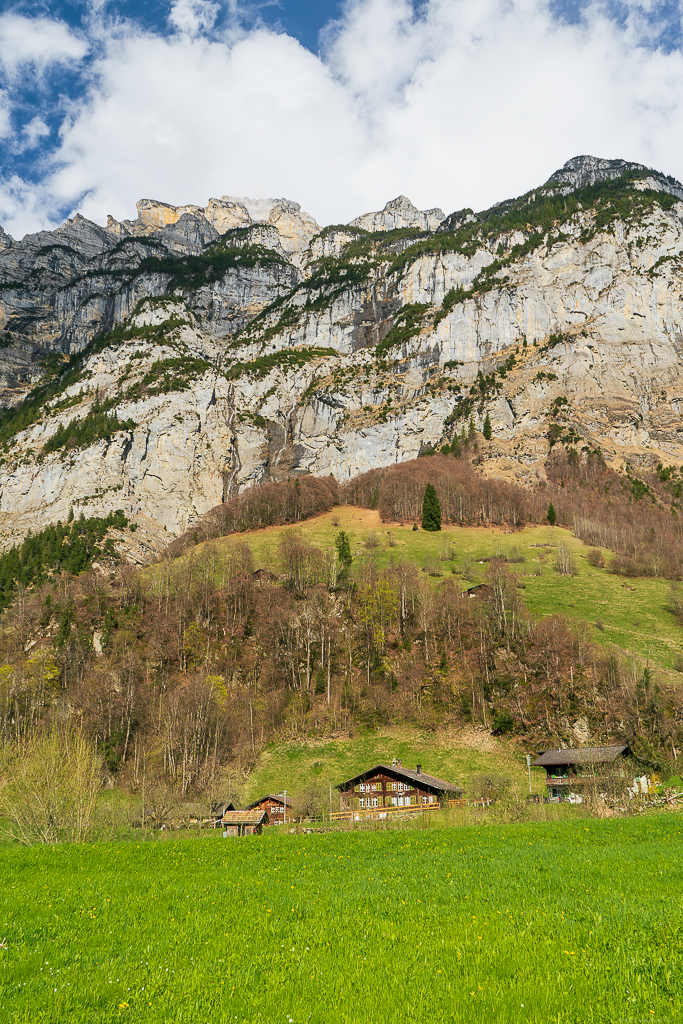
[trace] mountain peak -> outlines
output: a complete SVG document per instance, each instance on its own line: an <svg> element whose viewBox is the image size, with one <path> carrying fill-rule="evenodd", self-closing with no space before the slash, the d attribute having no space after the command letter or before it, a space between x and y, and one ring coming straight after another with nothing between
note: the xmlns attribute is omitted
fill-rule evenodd
<svg viewBox="0 0 683 1024"><path fill-rule="evenodd" d="M663 191L683 199L683 185L675 179L640 163L618 159L608 159L585 155L578 155L570 159L558 170L554 172L546 183L546 187L566 183L572 189L584 188L600 182L615 179L630 171L640 172L635 184L635 188L650 188L656 191Z"/></svg>

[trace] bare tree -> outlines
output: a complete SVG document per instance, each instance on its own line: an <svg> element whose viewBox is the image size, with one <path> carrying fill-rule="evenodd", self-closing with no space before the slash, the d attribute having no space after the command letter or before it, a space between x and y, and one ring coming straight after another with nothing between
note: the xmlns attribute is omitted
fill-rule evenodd
<svg viewBox="0 0 683 1024"><path fill-rule="evenodd" d="M0 793L0 812L7 821L1 832L25 845L40 843L51 844L61 841L84 842L93 828L96 802L102 779L102 764L89 741L80 733L70 728L54 728L29 746L15 749L7 759L3 772L8 781Z"/></svg>

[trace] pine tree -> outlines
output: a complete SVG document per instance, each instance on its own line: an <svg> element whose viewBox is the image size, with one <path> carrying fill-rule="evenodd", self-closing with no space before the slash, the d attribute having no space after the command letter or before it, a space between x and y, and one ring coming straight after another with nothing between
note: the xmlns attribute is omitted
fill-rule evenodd
<svg viewBox="0 0 683 1024"><path fill-rule="evenodd" d="M556 512L552 503L550 502L547 511L547 520L550 525L553 526L555 525L557 518Z"/></svg>
<svg viewBox="0 0 683 1024"><path fill-rule="evenodd" d="M436 491L433 485L429 483L426 488L423 500L422 513L422 528L427 531L433 532L441 530L441 510Z"/></svg>
<svg viewBox="0 0 683 1024"><path fill-rule="evenodd" d="M489 415L487 412L485 419L483 427L483 436L486 440L490 440L492 436L492 429Z"/></svg>
<svg viewBox="0 0 683 1024"><path fill-rule="evenodd" d="M468 441L473 442L476 436L476 432L474 423L473 418L470 418L469 425L468 436Z"/></svg>
<svg viewBox="0 0 683 1024"><path fill-rule="evenodd" d="M351 550L349 538L343 529L337 535L335 539L335 545L338 557L341 564L341 569L339 575L339 581L346 580L353 560Z"/></svg>

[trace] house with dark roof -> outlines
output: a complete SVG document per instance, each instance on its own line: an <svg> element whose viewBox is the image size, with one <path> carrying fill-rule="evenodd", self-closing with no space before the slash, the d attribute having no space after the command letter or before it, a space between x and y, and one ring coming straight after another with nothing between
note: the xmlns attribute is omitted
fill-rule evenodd
<svg viewBox="0 0 683 1024"><path fill-rule="evenodd" d="M601 768L629 757L631 753L629 745L613 745L600 747L554 749L545 752L530 763L534 766L546 768L546 785L549 798L552 802L568 800L569 793L577 792L598 774ZM622 768L626 775L626 764Z"/></svg>
<svg viewBox="0 0 683 1024"><path fill-rule="evenodd" d="M344 813L362 813L384 817L389 813L414 809L428 810L440 808L455 800L460 800L464 791L454 784L423 772L420 764L414 770L403 768L401 761L395 759L391 765L377 765L336 786L340 794L340 810Z"/></svg>
<svg viewBox="0 0 683 1024"><path fill-rule="evenodd" d="M296 816L296 812L294 807L290 798L283 793L277 794L267 794L247 806L246 810L265 810L268 814L269 820L269 824L274 825L281 824L295 820Z"/></svg>

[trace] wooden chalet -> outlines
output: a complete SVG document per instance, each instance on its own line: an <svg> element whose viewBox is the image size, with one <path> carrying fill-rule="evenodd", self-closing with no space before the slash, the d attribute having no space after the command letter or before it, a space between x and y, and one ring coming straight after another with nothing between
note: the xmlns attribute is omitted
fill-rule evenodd
<svg viewBox="0 0 683 1024"><path fill-rule="evenodd" d="M269 824L274 825L282 824L286 822L294 821L296 816L294 808L290 798L285 796L282 792L278 794L268 794L248 805L246 810L263 810L267 811L269 819Z"/></svg>
<svg viewBox="0 0 683 1024"><path fill-rule="evenodd" d="M237 811L225 811L217 826L222 827L224 836L260 835L264 825L267 825L269 820L267 811L257 810L247 810Z"/></svg>
<svg viewBox="0 0 683 1024"><path fill-rule="evenodd" d="M383 817L396 812L437 809L462 798L464 791L456 785L423 772L420 764L414 770L403 768L401 760L394 760L391 765L377 765L335 787L340 791L340 816L363 815Z"/></svg>
<svg viewBox="0 0 683 1024"><path fill-rule="evenodd" d="M554 802L568 800L569 794L577 791L596 775L600 766L614 763L623 758L627 758L631 753L629 745L611 745L613 746L555 749L546 751L530 763L534 766L546 768L546 785L549 799Z"/></svg>

